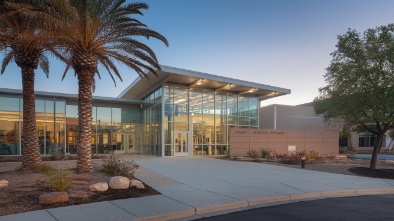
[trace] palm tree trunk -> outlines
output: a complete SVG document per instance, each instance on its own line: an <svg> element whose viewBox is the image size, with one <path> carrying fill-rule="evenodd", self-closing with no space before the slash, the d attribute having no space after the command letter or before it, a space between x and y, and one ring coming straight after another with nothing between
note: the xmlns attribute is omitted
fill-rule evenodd
<svg viewBox="0 0 394 221"><path fill-rule="evenodd" d="M38 137L36 123L35 102L34 87L34 83L35 75L33 67L21 67L22 71L23 105L23 118L22 141L23 152L22 163L23 167L27 169L33 169L41 164L40 150L38 144Z"/></svg>
<svg viewBox="0 0 394 221"><path fill-rule="evenodd" d="M86 70L82 70L77 73L79 84L78 107L78 117L79 115L78 128L79 131L78 136L78 149L77 168L77 172L80 173L92 172L91 149L91 139L92 109L92 87L94 75L94 71L87 69Z"/></svg>

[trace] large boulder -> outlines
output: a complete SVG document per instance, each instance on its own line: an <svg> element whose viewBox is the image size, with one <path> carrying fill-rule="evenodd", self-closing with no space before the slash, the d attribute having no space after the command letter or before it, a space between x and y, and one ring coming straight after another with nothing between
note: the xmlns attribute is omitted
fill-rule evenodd
<svg viewBox="0 0 394 221"><path fill-rule="evenodd" d="M136 187L138 189L145 189L144 185L141 181L137 180L131 180L130 183L130 187Z"/></svg>
<svg viewBox="0 0 394 221"><path fill-rule="evenodd" d="M7 180L0 180L0 188L7 187L9 183Z"/></svg>
<svg viewBox="0 0 394 221"><path fill-rule="evenodd" d="M65 192L52 192L48 193L42 194L39 196L39 204L53 204L57 203L66 202L69 200L68 194Z"/></svg>
<svg viewBox="0 0 394 221"><path fill-rule="evenodd" d="M108 188L108 183L104 182L98 182L100 183L93 184L89 186L90 191L98 192L102 192L107 191L109 187Z"/></svg>
<svg viewBox="0 0 394 221"><path fill-rule="evenodd" d="M115 176L110 179L109 184L110 188L115 189L127 189L129 186L130 182L129 178L121 176Z"/></svg>

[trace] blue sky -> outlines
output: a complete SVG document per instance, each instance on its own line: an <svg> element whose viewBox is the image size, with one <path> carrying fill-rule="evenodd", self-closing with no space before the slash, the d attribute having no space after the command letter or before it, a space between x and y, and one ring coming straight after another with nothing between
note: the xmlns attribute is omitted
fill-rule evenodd
<svg viewBox="0 0 394 221"><path fill-rule="evenodd" d="M169 47L154 39L145 42L154 50L161 64L244 80L291 89L291 94L263 102L263 106L274 103L294 105L312 101L318 94L318 88L325 85L323 75L331 60L330 53L334 51L337 40L337 35L343 34L350 28L362 32L369 28L394 23L394 1L389 0L230 0L147 0L150 9L145 11L144 16L137 18L166 37L170 43ZM77 80L74 76L73 71L69 72L65 80L61 81L64 65L55 60L51 62L50 75L49 79L38 69L36 73L36 90L76 94L78 93ZM102 79L96 81L96 90L94 95L101 96L115 97L123 91L137 76L135 72L119 64L119 68L123 78L123 82L117 79L116 88L106 72L101 71ZM21 78L20 69L12 63L0 78L0 88L21 88Z"/></svg>

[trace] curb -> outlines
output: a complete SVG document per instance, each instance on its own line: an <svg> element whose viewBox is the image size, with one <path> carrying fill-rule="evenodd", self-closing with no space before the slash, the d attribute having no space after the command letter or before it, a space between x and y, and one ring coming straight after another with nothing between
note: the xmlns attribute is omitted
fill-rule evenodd
<svg viewBox="0 0 394 221"><path fill-rule="evenodd" d="M142 221L151 221L162 220L160 221L178 219L190 217L196 215L200 215L218 212L230 211L236 209L240 209L250 207L260 207L267 206L278 203L283 204L296 202L299 200L312 200L323 199L333 197L359 196L366 195L393 194L394 194L394 189L362 189L360 190L354 189L350 190L331 191L325 192L316 192L282 196L266 198L248 200L216 205L209 206L207 207L197 208L193 211L194 210L190 210L169 214L165 214L157 216L142 218L138 218L135 220Z"/></svg>
<svg viewBox="0 0 394 221"><path fill-rule="evenodd" d="M184 218L196 215L196 211L194 209L183 211L172 213L148 217L143 217L135 219L137 221L156 221L171 220Z"/></svg>

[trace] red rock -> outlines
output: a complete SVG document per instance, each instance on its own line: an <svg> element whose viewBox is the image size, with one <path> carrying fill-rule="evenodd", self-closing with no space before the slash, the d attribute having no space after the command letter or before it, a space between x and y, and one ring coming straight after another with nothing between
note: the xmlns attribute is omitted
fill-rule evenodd
<svg viewBox="0 0 394 221"><path fill-rule="evenodd" d="M41 194L39 197L39 204L53 204L57 203L66 202L69 200L69 196L68 195L66 192L51 192L49 193Z"/></svg>
<svg viewBox="0 0 394 221"><path fill-rule="evenodd" d="M86 185L90 182L87 181L73 180L72 183L76 185Z"/></svg>
<svg viewBox="0 0 394 221"><path fill-rule="evenodd" d="M339 160L345 160L349 158L345 155L338 155L334 157L336 158L334 159Z"/></svg>

